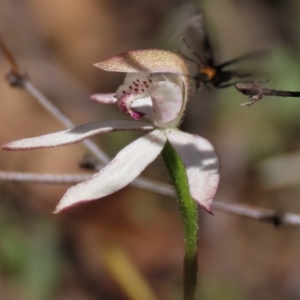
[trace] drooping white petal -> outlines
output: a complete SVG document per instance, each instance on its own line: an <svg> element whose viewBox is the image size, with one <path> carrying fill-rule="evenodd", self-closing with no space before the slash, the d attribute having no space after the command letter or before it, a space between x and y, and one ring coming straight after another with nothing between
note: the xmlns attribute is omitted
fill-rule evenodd
<svg viewBox="0 0 300 300"><path fill-rule="evenodd" d="M53 133L36 137L23 139L11 142L4 145L1 148L8 151L15 150L23 150L40 148L53 147L67 145L77 143L87 138L91 137L95 135L114 131L137 130L141 130L150 131L154 127L146 123L131 121L115 120L117 121L111 121L95 122L82 125L75 127L72 129L67 130Z"/></svg>
<svg viewBox="0 0 300 300"><path fill-rule="evenodd" d="M127 185L141 173L147 165L151 163L160 153L166 141L166 136L164 130L155 130L138 139L120 151L115 158L98 173L88 180L70 188L64 196L56 208L55 213L61 212L63 210L82 203L98 199L111 194L119 190Z"/></svg>
<svg viewBox="0 0 300 300"><path fill-rule="evenodd" d="M211 211L211 207L212 201L217 189L219 181L219 162L218 157L212 145L205 139L199 136L188 134L175 129L166 130L168 139L179 155L185 166L187 174L191 195L195 201L199 203L199 205L209 212Z"/></svg>
<svg viewBox="0 0 300 300"><path fill-rule="evenodd" d="M106 93L108 94L101 93L97 93L99 94L94 94L90 96L91 100L95 101L101 104L116 104L117 100L116 98L116 94L114 93Z"/></svg>

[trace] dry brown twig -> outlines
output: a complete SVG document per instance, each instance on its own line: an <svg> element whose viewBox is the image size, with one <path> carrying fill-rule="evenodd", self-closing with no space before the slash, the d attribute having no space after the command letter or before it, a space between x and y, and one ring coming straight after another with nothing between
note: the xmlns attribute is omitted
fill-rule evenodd
<svg viewBox="0 0 300 300"><path fill-rule="evenodd" d="M240 204L236 204L215 200L213 203L213 209L217 211L225 212L259 221L273 224L276 226L282 225L295 226L300 226L300 215L285 212L278 210L264 209L252 206ZM35 173L13 172L0 172L0 181L35 183L60 184L75 184L91 178L92 175L86 174L51 174ZM174 195L172 188L167 184L149 180L143 180L137 179L132 185L136 187L156 193L165 196L173 197Z"/></svg>
<svg viewBox="0 0 300 300"><path fill-rule="evenodd" d="M300 91L287 91L272 89L265 88L261 85L268 82L268 80L264 82L251 81L247 82L247 84L239 82L239 83L234 84L235 88L244 95L249 96L247 102L241 104L241 106L250 106L261 99L266 96L287 97L293 97L291 98L300 97Z"/></svg>

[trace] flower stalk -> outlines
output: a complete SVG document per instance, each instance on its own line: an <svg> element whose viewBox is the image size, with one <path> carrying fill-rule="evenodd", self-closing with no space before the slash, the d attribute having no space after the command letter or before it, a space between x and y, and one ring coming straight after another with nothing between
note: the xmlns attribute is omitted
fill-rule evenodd
<svg viewBox="0 0 300 300"><path fill-rule="evenodd" d="M182 217L183 223L185 246L184 271L184 300L196 300L197 280L197 261L198 239L198 214L197 203L192 198L190 194L188 180L186 173L185 167L183 163L175 150L168 141L163 148L162 155L176 193Z"/></svg>

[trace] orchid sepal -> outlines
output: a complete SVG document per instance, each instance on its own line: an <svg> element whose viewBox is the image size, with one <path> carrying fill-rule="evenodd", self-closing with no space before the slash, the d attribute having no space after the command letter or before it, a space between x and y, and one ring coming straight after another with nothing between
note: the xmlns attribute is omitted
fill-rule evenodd
<svg viewBox="0 0 300 300"><path fill-rule="evenodd" d="M166 131L168 140L175 149L185 166L192 198L203 208L207 211L211 213L212 200L216 193L219 181L219 168L220 170L218 156L210 142L200 136L188 134L178 130L170 129Z"/></svg>
<svg viewBox="0 0 300 300"><path fill-rule="evenodd" d="M114 131L139 130L150 131L154 128L151 124L147 123L138 122L133 121L115 120L116 121L108 120L110 121L95 122L82 125L75 127L71 129L53 133L31 138L27 138L11 142L3 145L2 150L10 151L23 150L27 150L41 148L54 147L68 145L77 143L94 136L100 134L102 134Z"/></svg>
<svg viewBox="0 0 300 300"><path fill-rule="evenodd" d="M68 189L68 190L57 206L55 212L55 214L79 204L95 200L109 195L119 190L127 185L137 177L145 168L149 164L159 155L167 139L164 131L157 129L136 140L124 148L117 154L113 160L90 179L74 186Z"/></svg>
<svg viewBox="0 0 300 300"><path fill-rule="evenodd" d="M114 93L98 93L90 96L90 99L101 104L116 104L117 100L116 98L116 94Z"/></svg>

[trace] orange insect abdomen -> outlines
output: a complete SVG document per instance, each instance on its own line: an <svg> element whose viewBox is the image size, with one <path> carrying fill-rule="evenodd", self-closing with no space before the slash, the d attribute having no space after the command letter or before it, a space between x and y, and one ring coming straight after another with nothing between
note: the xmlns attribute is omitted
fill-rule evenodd
<svg viewBox="0 0 300 300"><path fill-rule="evenodd" d="M212 80L216 74L217 73L216 69L209 67L207 67L202 69L201 68L200 72L206 75L208 79L208 80Z"/></svg>

